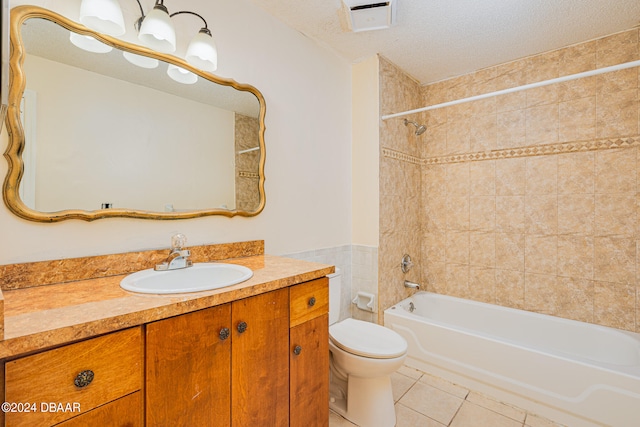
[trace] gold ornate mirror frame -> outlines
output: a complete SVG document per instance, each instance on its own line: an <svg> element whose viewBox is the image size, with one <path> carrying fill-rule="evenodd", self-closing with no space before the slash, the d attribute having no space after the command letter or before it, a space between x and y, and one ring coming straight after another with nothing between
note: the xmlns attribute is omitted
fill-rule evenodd
<svg viewBox="0 0 640 427"><path fill-rule="evenodd" d="M4 155L8 163L8 170L3 187L3 198L6 205L12 213L24 219L40 222L56 222L69 219L78 219L88 221L105 218L120 217L162 220L183 219L213 215L253 217L263 211L265 204L264 180L265 148L264 138L266 106L264 98L255 87L237 82L233 80L219 77L195 68L185 61L172 55L164 54L105 35L93 31L82 25L49 10L34 6L19 6L11 9L10 24L10 43L8 104L6 122L9 141ZM25 145L25 135L20 116L20 104L26 85L26 78L23 68L25 52L20 31L25 21L31 18L40 18L51 21L78 34L91 36L105 44L121 50L157 59L183 68L206 80L238 90L253 93L260 104L259 121L259 145L261 153L259 163L259 205L255 211L216 209L209 209L180 212L158 212L119 208L102 209L93 211L72 209L53 212L41 212L30 208L20 199L19 188L24 171L22 155Z"/></svg>

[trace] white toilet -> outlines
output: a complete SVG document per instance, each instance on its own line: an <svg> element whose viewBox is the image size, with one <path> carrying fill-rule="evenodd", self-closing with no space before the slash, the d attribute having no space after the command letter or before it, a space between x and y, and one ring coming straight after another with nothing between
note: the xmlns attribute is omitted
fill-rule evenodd
<svg viewBox="0 0 640 427"><path fill-rule="evenodd" d="M336 273L329 276L329 317L330 325L329 329L330 369L331 374L330 389L330 408L352 422L361 427L393 427L396 423L394 404L391 386L390 375L402 366L407 352L407 341L396 332L376 324L349 318L339 322L341 287L340 269L336 269Z"/></svg>

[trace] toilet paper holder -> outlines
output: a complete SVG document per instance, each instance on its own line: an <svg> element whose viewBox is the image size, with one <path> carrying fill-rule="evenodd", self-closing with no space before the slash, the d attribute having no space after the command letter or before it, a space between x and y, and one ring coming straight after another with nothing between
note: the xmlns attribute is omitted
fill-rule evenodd
<svg viewBox="0 0 640 427"><path fill-rule="evenodd" d="M375 303L375 295L371 293L359 291L356 297L351 302L356 305L359 309L366 311L373 312Z"/></svg>

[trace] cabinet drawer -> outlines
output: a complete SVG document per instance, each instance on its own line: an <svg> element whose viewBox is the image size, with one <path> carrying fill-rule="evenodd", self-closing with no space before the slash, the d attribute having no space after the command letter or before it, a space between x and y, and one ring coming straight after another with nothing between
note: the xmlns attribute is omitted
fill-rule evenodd
<svg viewBox="0 0 640 427"><path fill-rule="evenodd" d="M326 277L290 287L290 328L322 315L328 312L328 302L329 298L328 289L328 278Z"/></svg>
<svg viewBox="0 0 640 427"><path fill-rule="evenodd" d="M96 407L141 389L143 381L143 345L141 327L135 327L7 362L5 366L6 395L4 401L34 405L35 412L7 412L5 416L6 425L17 426L51 425L85 413ZM89 372L93 373L93 378L89 383ZM88 375L80 376L84 372Z"/></svg>

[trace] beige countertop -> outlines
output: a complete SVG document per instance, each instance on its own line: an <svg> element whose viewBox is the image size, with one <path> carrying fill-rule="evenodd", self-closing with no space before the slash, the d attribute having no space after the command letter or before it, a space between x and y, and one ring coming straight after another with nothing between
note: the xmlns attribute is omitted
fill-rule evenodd
<svg viewBox="0 0 640 427"><path fill-rule="evenodd" d="M169 295L139 294L123 290L119 284L125 274L8 290L2 292L4 299L4 340L0 341L0 358L9 358L129 327L225 303L322 277L334 272L334 266L268 255L256 255L239 258L223 259L227 263L234 263L253 269L253 277L243 283L216 290Z"/></svg>

